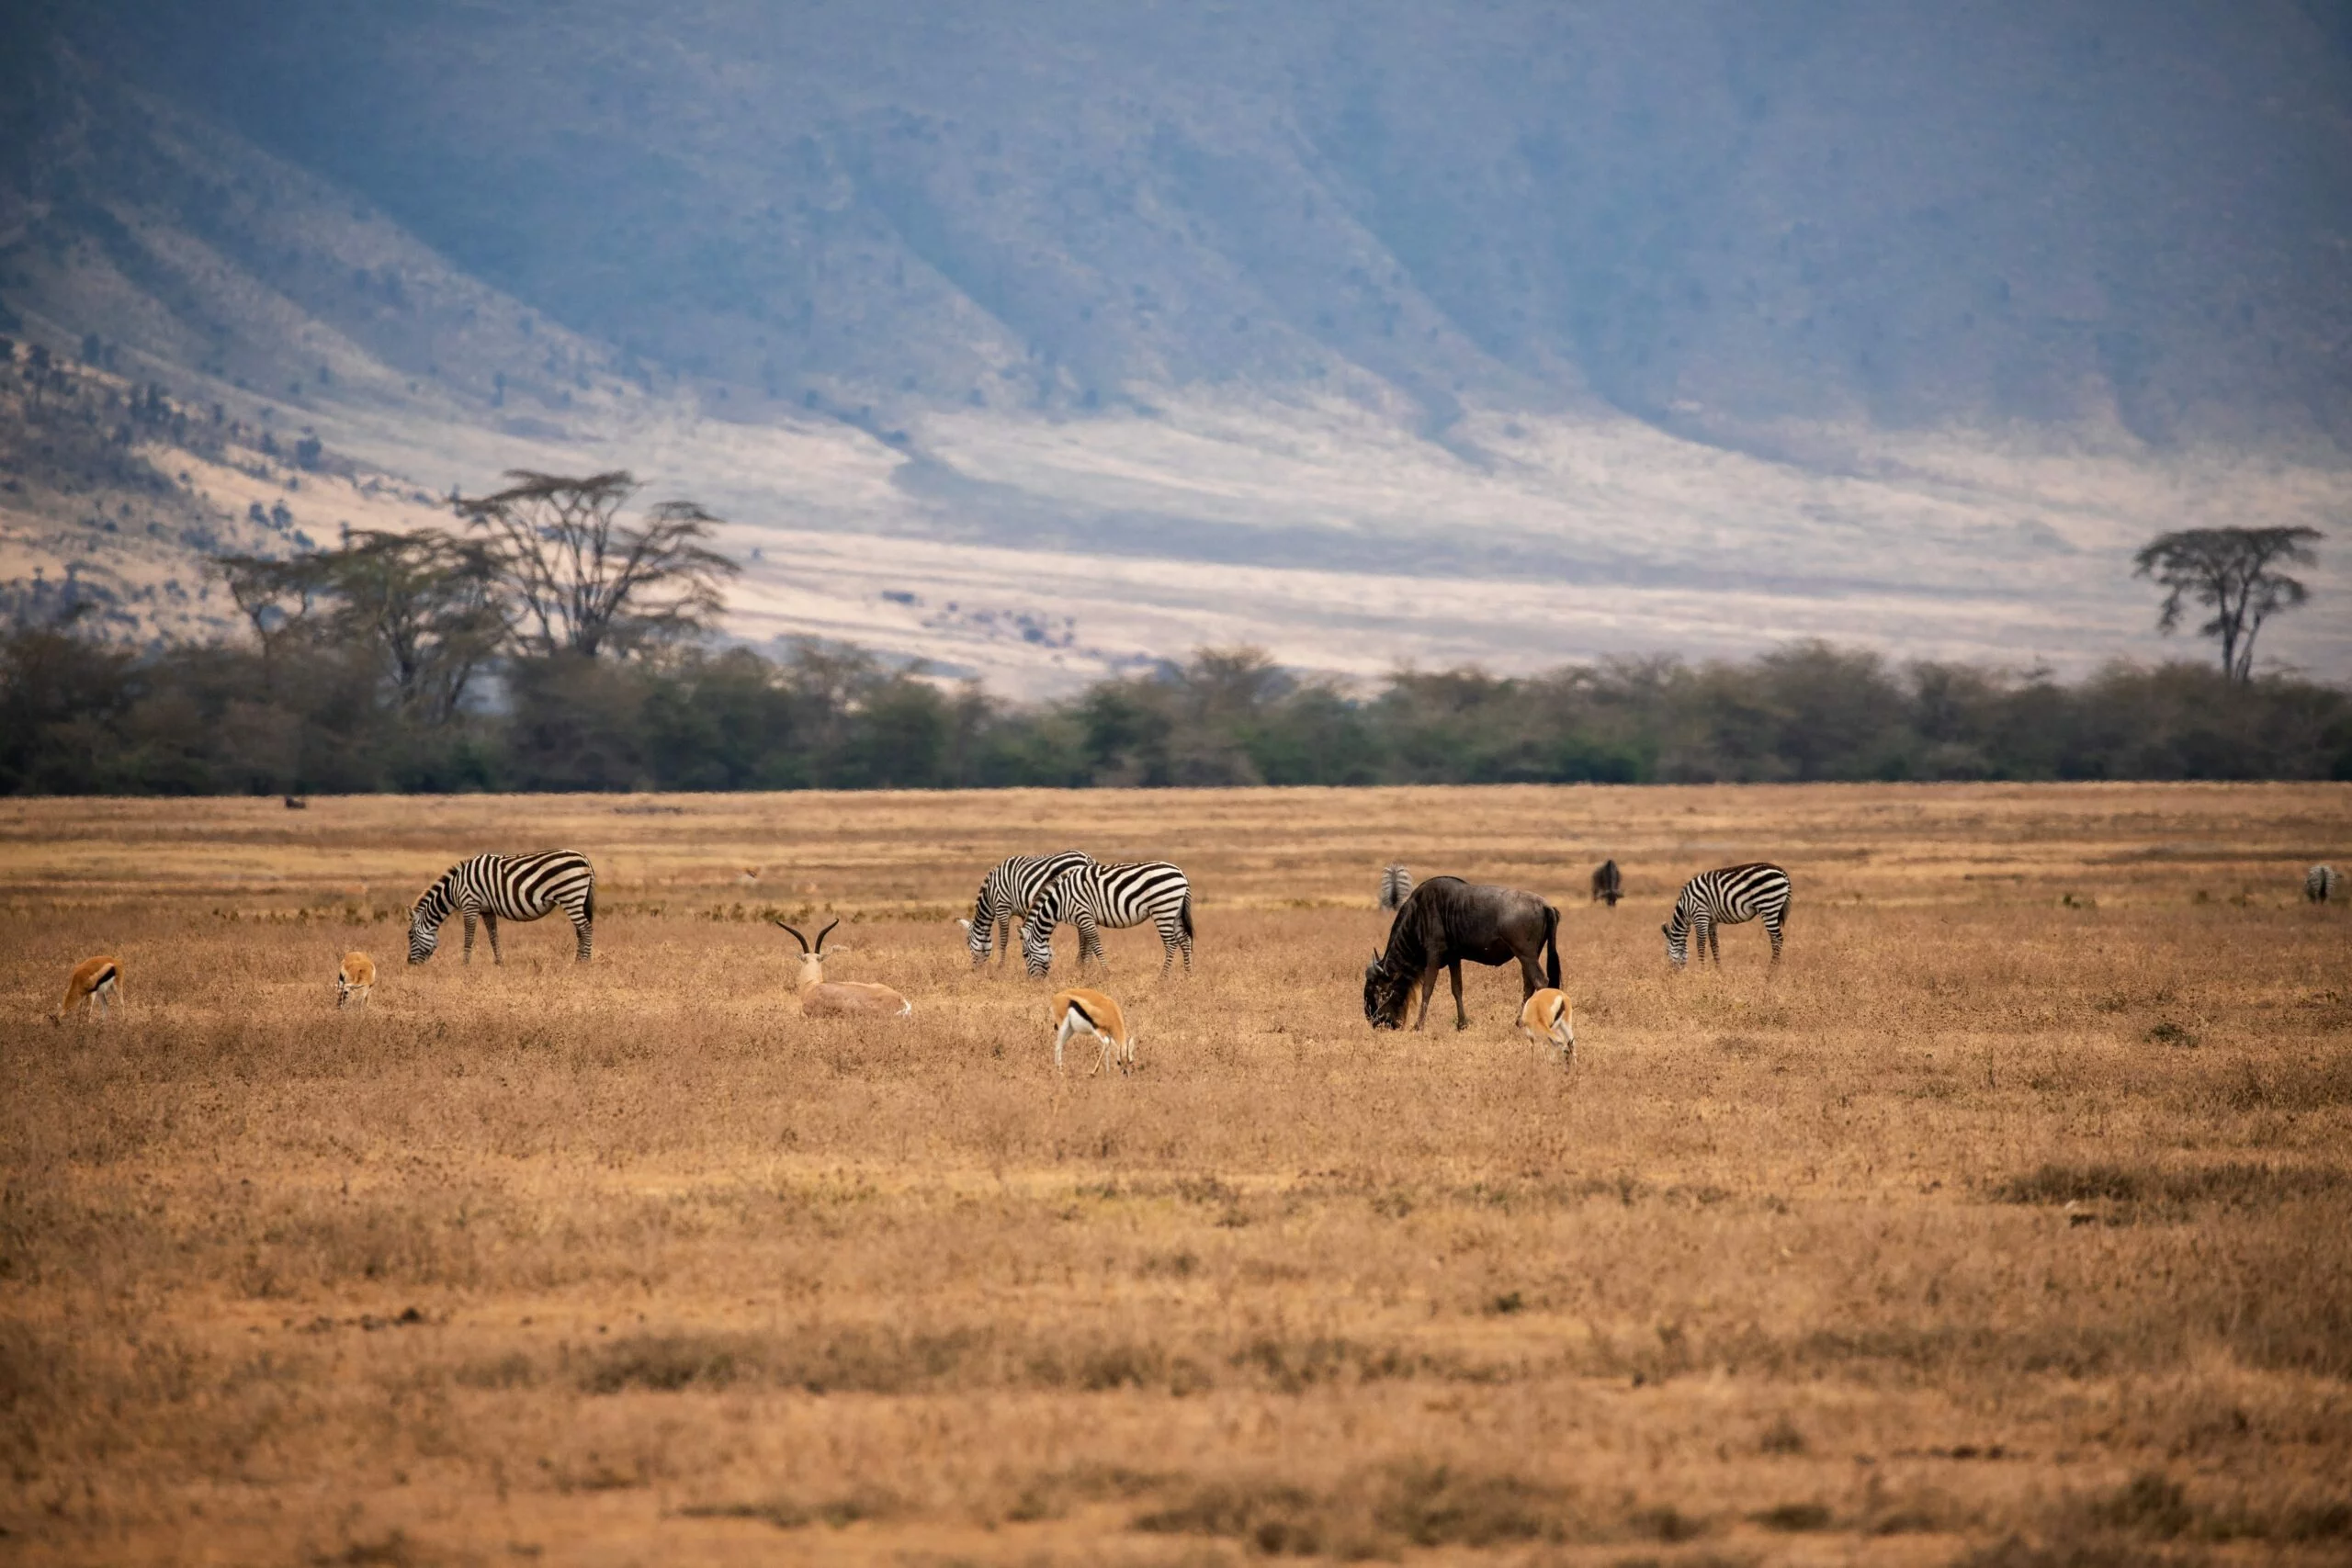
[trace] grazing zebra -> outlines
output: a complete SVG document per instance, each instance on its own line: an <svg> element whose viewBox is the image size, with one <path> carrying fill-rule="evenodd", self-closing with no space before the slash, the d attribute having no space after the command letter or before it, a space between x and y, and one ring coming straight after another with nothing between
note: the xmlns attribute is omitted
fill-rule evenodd
<svg viewBox="0 0 2352 1568"><path fill-rule="evenodd" d="M2307 900L2317 903L2329 902L2340 879L2339 874L2330 864L2321 863L2311 867L2307 873L2304 884Z"/></svg>
<svg viewBox="0 0 2352 1568"><path fill-rule="evenodd" d="M1384 911L1393 911L1399 908L1415 886L1411 874L1403 863L1390 863L1383 871L1378 899L1378 908Z"/></svg>
<svg viewBox="0 0 2352 1568"><path fill-rule="evenodd" d="M967 933L975 969L986 965L993 944L1001 963L1014 946L1015 931L1046 886L1073 867L1091 863L1091 857L1081 852L1070 851L1046 856L1014 856L1004 861L987 874L979 887L970 919L957 919Z"/></svg>
<svg viewBox="0 0 2352 1568"><path fill-rule="evenodd" d="M1045 977L1053 961L1052 937L1057 924L1067 921L1077 926L1080 939L1079 963L1103 962L1099 929L1127 929L1153 919L1163 942L1163 978L1181 950L1188 976L1191 973L1194 931L1189 882L1180 868L1166 863L1104 864L1089 862L1067 871L1041 890L1020 930L1024 964L1031 977Z"/></svg>
<svg viewBox="0 0 2352 1568"><path fill-rule="evenodd" d="M1700 874L1684 885L1669 921L1663 926L1668 959L1679 968L1686 963L1686 944L1694 934L1696 951L1702 960L1711 955L1721 967L1717 928L1761 917L1771 942L1773 965L1781 960L1782 930L1792 889L1788 874L1778 866L1760 863L1726 867Z"/></svg>
<svg viewBox="0 0 2352 1568"><path fill-rule="evenodd" d="M1613 908L1623 896L1623 882L1622 874L1613 858L1606 861L1593 872L1591 878L1591 899L1595 901L1605 900L1608 907Z"/></svg>
<svg viewBox="0 0 2352 1568"><path fill-rule="evenodd" d="M588 859L573 851L557 850L519 856L480 855L456 864L420 897L413 910L409 943L409 963L423 964L434 954L441 925L454 910L463 913L465 962L469 964L478 916L487 934L494 964L503 964L498 937L498 919L524 921L536 920L560 905L575 928L578 962L591 959L595 877Z"/></svg>

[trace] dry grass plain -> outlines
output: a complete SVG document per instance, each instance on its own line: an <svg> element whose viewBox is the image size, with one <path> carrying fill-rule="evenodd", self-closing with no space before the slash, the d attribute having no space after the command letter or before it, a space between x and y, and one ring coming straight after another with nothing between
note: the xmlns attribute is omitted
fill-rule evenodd
<svg viewBox="0 0 2352 1568"><path fill-rule="evenodd" d="M0 804L0 1556L28 1562L593 1563L734 1562L1216 1564L1278 1556L1581 1563L2346 1562L2352 1529L2352 911L2301 902L2302 865L2352 856L2352 789L1969 786L624 797ZM1142 1070L1123 1081L1050 1073L1040 983L971 972L950 919L999 854L1065 844L1185 863L1200 891L1201 974L1160 984L1148 931L1111 934L1112 982L1140 1030ZM1373 1035L1359 1008L1377 867L1390 859L1538 888L1558 903L1580 1047L1567 1074L1512 1033L1515 981L1473 968L1471 1031ZM401 964L404 904L460 853L561 844L590 852L603 875L596 961L575 968L561 919L509 929L506 967ZM1770 978L1757 927L1726 931L1724 973L1669 974L1657 926L1682 874L1763 854L1795 877L1788 964ZM888 979L914 999L911 1021L803 1021L763 910L848 916L838 978ZM130 1009L105 1025L47 1023L71 962L103 949L124 957ZM385 964L370 1010L339 1015L331 976L346 945ZM1611 914L1584 901L1586 872L1606 852L1626 866L1631 901Z"/></svg>

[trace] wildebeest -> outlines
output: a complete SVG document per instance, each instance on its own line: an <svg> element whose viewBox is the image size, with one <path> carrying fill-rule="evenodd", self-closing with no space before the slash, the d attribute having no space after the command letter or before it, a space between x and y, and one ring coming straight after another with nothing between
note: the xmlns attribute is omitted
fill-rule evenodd
<svg viewBox="0 0 2352 1568"><path fill-rule="evenodd" d="M1415 1029L1423 1029L1439 970L1449 970L1459 1029L1468 1027L1463 1002L1461 964L1464 960L1496 967L1516 958L1522 969L1523 1000L1542 987L1559 986L1560 967L1556 938L1558 911L1533 894L1497 886L1471 884L1451 875L1432 878L1413 890L1394 919L1385 953L1376 953L1364 976L1365 1015L1374 1028L1399 1028L1415 986L1420 987L1421 1004Z"/></svg>
<svg viewBox="0 0 2352 1568"><path fill-rule="evenodd" d="M1383 869L1377 907L1384 911L1393 911L1399 908L1412 890L1414 885L1409 870L1400 863L1393 863Z"/></svg>
<svg viewBox="0 0 2352 1568"><path fill-rule="evenodd" d="M1613 858L1606 861L1593 872L1591 879L1591 898L1595 901L1604 900L1611 909L1623 896L1623 877Z"/></svg>

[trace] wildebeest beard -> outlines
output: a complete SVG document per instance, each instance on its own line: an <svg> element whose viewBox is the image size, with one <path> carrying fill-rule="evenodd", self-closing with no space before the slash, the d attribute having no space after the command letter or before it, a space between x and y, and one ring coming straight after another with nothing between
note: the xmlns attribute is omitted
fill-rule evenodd
<svg viewBox="0 0 2352 1568"><path fill-rule="evenodd" d="M1367 1020L1375 1028L1401 1028L1416 977L1409 974L1391 973L1384 970L1376 958L1365 970L1364 1004Z"/></svg>

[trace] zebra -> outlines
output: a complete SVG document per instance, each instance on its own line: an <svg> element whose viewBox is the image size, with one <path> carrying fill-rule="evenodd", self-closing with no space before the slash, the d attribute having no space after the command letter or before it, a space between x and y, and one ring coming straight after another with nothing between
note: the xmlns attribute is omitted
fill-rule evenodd
<svg viewBox="0 0 2352 1568"><path fill-rule="evenodd" d="M1385 868L1382 874L1377 908L1384 911L1396 911L1413 890L1414 883L1411 874L1402 863L1393 863Z"/></svg>
<svg viewBox="0 0 2352 1568"><path fill-rule="evenodd" d="M1103 961L1099 928L1127 929L1153 919L1163 943L1163 979L1181 950L1188 976L1192 971L1193 928L1191 886L1181 869L1168 863L1106 864L1089 862L1066 872L1042 889L1021 928L1022 953L1030 976L1045 977L1053 959L1052 938L1057 926L1064 921L1077 925L1080 940L1079 962Z"/></svg>
<svg viewBox="0 0 2352 1568"><path fill-rule="evenodd" d="M1621 871L1612 858L1605 861L1591 874L1591 901L1605 900L1608 907L1613 908L1623 896L1623 879Z"/></svg>
<svg viewBox="0 0 2352 1568"><path fill-rule="evenodd" d="M465 962L469 964L478 916L487 934L494 964L503 964L498 937L498 919L524 921L536 920L560 905L575 928L578 962L591 959L595 876L587 857L566 849L516 856L481 854L456 864L421 896L413 909L409 941L409 964L421 965L434 954L441 925L453 911L463 913Z"/></svg>
<svg viewBox="0 0 2352 1568"><path fill-rule="evenodd" d="M2341 879L2340 874L2328 863L2319 863L2312 866L2307 873L2304 885L2307 900L2316 903L2325 903L2330 901L2335 887Z"/></svg>
<svg viewBox="0 0 2352 1568"><path fill-rule="evenodd" d="M1694 935L1697 953L1702 959L1712 955L1719 968L1721 964L1717 928L1761 917L1770 939L1774 966L1781 961L1782 929L1792 890L1788 874L1778 866L1758 863L1722 868L1695 875L1683 886L1669 921L1662 926L1668 959L1679 969L1686 964L1686 946Z"/></svg>
<svg viewBox="0 0 2352 1568"><path fill-rule="evenodd" d="M1073 867L1091 863L1091 857L1081 852L1069 851L1051 855L1010 857L983 877L970 919L957 921L966 931L975 969L986 966L992 946L1001 963L1014 946L1015 931L1046 885Z"/></svg>

